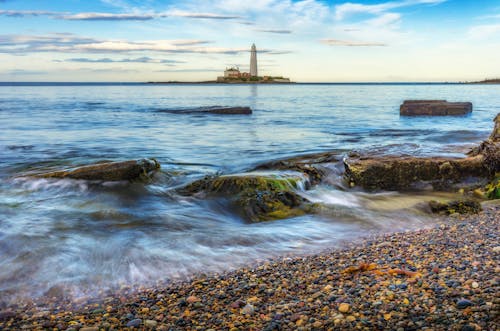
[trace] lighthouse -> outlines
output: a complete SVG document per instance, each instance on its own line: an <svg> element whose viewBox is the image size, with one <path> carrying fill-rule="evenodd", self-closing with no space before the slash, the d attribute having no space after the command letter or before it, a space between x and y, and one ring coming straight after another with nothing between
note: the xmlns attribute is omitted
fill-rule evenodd
<svg viewBox="0 0 500 331"><path fill-rule="evenodd" d="M255 77L258 76L257 61L257 52L255 44L252 44L251 48L250 65L250 75L251 77Z"/></svg>

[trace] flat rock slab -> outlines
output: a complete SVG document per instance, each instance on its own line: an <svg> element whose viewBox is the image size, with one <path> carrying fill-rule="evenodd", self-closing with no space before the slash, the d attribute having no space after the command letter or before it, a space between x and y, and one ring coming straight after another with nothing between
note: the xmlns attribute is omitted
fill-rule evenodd
<svg viewBox="0 0 500 331"><path fill-rule="evenodd" d="M232 107L214 106L209 107L202 107L186 109L169 109L159 110L156 112L163 112L177 114L209 114L232 115L247 115L252 114L252 109L249 107Z"/></svg>
<svg viewBox="0 0 500 331"><path fill-rule="evenodd" d="M72 169L51 172L39 174L36 174L32 177L43 178L65 178L81 180L121 181L138 179L142 177L148 177L154 171L160 168L160 164L155 159L141 159L139 160L133 160L118 162L109 162L93 164Z"/></svg>
<svg viewBox="0 0 500 331"><path fill-rule="evenodd" d="M405 116L451 116L464 115L468 114L472 112L473 107L471 102L448 102L445 100L406 100L400 107L400 115Z"/></svg>
<svg viewBox="0 0 500 331"><path fill-rule="evenodd" d="M446 187L454 183L458 183L469 178L488 178L492 174L484 165L484 157L480 155L472 157L464 158L427 158L405 157L376 157L348 158L344 161L345 169L345 177L351 186L358 185L366 189L375 190L379 189L388 190L399 190L412 189L416 185L420 183L429 183L436 187Z"/></svg>

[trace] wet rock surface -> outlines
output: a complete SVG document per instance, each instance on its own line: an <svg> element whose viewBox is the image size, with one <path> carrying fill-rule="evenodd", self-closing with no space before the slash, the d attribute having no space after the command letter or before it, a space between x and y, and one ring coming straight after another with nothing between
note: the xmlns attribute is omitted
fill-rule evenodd
<svg viewBox="0 0 500 331"><path fill-rule="evenodd" d="M436 201L430 201L429 204L432 212L435 213L450 215L455 213L462 214L475 214L479 213L482 209L481 204L474 200L461 200L457 201L453 201L444 203Z"/></svg>
<svg viewBox="0 0 500 331"><path fill-rule="evenodd" d="M472 103L468 102L448 102L445 100L405 100L400 107L400 115L405 116L448 116L465 115L471 113L473 108Z"/></svg>
<svg viewBox="0 0 500 331"><path fill-rule="evenodd" d="M436 157L424 158L403 156L399 157L394 156L382 157L370 157L355 155L348 157L344 160L345 172L345 177L348 183L352 186L358 185L364 188L372 190L380 189L389 190L401 190L410 189L421 183L431 184L434 188L445 189L453 186L453 184L464 182L470 182L480 183L485 180L491 180L500 169L500 141L499 137L500 127L500 115L494 119L495 125L493 131L489 138L472 151L467 158L440 158Z"/></svg>
<svg viewBox="0 0 500 331"><path fill-rule="evenodd" d="M333 330L496 330L500 328L500 287L498 259L500 250L497 235L500 231L500 206L489 206L481 214L439 219L435 228L366 238L363 242L349 243L342 249L304 257L284 258L214 276L200 275L187 282L161 285L136 291L126 287L97 299L93 298L65 301L51 299L35 303L20 303L12 307L1 307L0 330L135 330Z"/></svg>
<svg viewBox="0 0 500 331"><path fill-rule="evenodd" d="M271 161L257 166L254 170L258 171L261 170L287 170L299 172L307 175L311 185L318 185L326 175L328 175L328 169L323 165L340 162L341 158L337 152L327 152L325 153L319 153L303 155L286 159Z"/></svg>
<svg viewBox="0 0 500 331"><path fill-rule="evenodd" d="M480 155L461 159L441 158L394 157L396 156L382 157L351 157L346 159L344 163L345 167L345 175L347 180L351 186L359 185L364 188L372 190L380 189L389 190L398 190L411 189L420 184L431 184L435 188L445 188L450 187L454 184L470 179L479 178L487 178L491 176L491 171L484 166L484 157Z"/></svg>
<svg viewBox="0 0 500 331"><path fill-rule="evenodd" d="M152 173L160 168L160 164L154 159L141 159L139 160L134 160L118 162L105 162L79 167L73 169L36 174L31 175L29 176L40 178L64 178L81 180L112 181L119 181L134 180L144 178L148 178Z"/></svg>
<svg viewBox="0 0 500 331"><path fill-rule="evenodd" d="M307 204L307 200L295 192L298 187L300 182L304 180L299 173L275 175L255 172L257 173L250 173L212 177L208 177L194 182L179 190L179 194L188 195L215 197L224 197L229 199L238 209L247 220L254 222L287 218L302 215L306 212Z"/></svg>

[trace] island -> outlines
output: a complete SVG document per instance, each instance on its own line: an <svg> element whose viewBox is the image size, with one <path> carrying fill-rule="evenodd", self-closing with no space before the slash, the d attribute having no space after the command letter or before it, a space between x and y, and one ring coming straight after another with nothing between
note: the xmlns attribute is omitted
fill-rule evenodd
<svg viewBox="0 0 500 331"><path fill-rule="evenodd" d="M167 81L169 82L147 82L151 84L212 84L216 83L231 84L288 84L295 83L282 76L272 76L268 75L260 76L258 75L257 54L257 50L255 44L252 44L250 51L250 68L249 72L243 72L237 67L229 67L224 70L224 75L219 77L215 80L195 82Z"/></svg>

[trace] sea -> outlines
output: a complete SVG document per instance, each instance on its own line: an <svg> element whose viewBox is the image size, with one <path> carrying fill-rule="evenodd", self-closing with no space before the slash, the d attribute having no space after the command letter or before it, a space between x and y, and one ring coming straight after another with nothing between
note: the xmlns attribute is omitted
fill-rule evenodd
<svg viewBox="0 0 500 331"><path fill-rule="evenodd" d="M0 83L0 300L6 302L30 298L40 298L57 288L72 296L90 296L124 286L137 287L186 280L195 275L223 272L273 259L312 254L335 248L367 236L430 227L436 220L424 211L427 200L451 197L448 192L369 192L346 186L342 179L342 159L352 151L374 155L461 156L490 134L495 115L500 112L500 85L428 84L300 84L278 85L31 83ZM340 161L331 165L332 173L326 182L298 193L324 206L330 212L259 223L250 223L219 199L177 195L175 189L208 175L243 173L270 161L319 152L332 152ZM149 157L158 159L162 170L149 182L88 182L81 180L31 178L25 173L65 169L103 161L122 161ZM441 99L473 102L474 110L470 115L454 117L399 117L399 106L405 99ZM249 106L254 112L250 115L185 114L182 110L209 106Z"/></svg>

